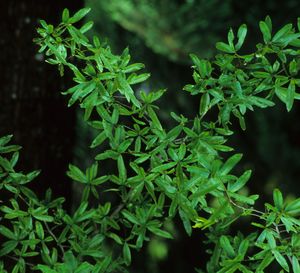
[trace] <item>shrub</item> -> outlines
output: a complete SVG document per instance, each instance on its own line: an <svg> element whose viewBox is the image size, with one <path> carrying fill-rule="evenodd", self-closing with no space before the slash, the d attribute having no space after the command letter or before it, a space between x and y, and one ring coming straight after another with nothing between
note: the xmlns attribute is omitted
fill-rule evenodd
<svg viewBox="0 0 300 273"><path fill-rule="evenodd" d="M85 122L99 132L91 144L92 149L105 148L97 152L94 163L84 171L70 163L67 174L71 179L83 186L81 201L74 213L67 213L63 208L64 198L52 200L50 189L41 201L26 185L38 175L37 170L26 175L15 170L20 147L8 144L12 136L5 136L0 139L0 190L11 199L0 206L0 232L4 239L0 249L1 263L1 272L6 272L8 261L13 264L11 272L24 272L29 269L47 273L62 272L126 272L131 262L131 252L140 249L155 235L172 240L172 235L166 228L165 223L179 214L187 234L191 235L193 228L207 230L208 243L215 245L209 252L211 257L206 266L206 272L262 272L272 264L278 264L284 272L299 272L300 242L299 228L300 198L287 202L278 188L273 191L273 204L266 203L263 211L258 210L253 206L259 195L245 195L243 190L251 175L251 169L239 175L233 174L233 170L242 157L226 144L229 136L234 133L230 130L232 119L236 117L242 129L246 129L244 117L248 109L253 111L255 107L266 108L274 105L273 100L278 97L290 112L295 99L300 99L296 89L300 84L298 77L300 37L298 21L297 31L290 23L272 34L272 23L269 17L259 23L263 38L263 43L258 44L255 52L248 54L239 53L247 33L246 24L239 27L236 39L233 30L229 30L227 43L219 42L216 46L220 53L212 61L204 60L192 55L194 84L185 85L184 90L199 99L199 114L191 120L178 113L170 113L177 125L170 129L165 129L157 115L156 101L164 94L165 90L135 93L132 87L149 79L149 74L140 72L144 64L130 62L130 56L127 48L120 56L115 54L95 36L91 42L84 34L92 27L93 22L87 22L80 29L75 26L90 11L86 7L71 16L66 8L62 15L62 23L55 27L42 20L38 32L40 37L34 40L47 57L47 62L57 66L62 77L66 68L74 73L74 86L62 93L69 96L69 107L76 103L83 109ZM251 216L254 233L229 235L229 225L245 216ZM106 161L117 167L110 173L101 167Z"/></svg>

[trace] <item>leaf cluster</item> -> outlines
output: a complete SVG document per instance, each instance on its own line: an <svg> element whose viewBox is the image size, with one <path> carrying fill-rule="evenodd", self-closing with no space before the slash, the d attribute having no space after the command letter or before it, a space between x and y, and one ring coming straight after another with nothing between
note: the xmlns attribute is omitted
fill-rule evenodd
<svg viewBox="0 0 300 273"><path fill-rule="evenodd" d="M226 143L232 132L230 128L233 116L237 118L242 129L246 129L244 116L248 110L273 106L275 96L284 102L289 112L295 100L300 98L296 90L300 83L298 77L299 61L300 33L290 25L285 26L273 35L270 17L260 23L263 40L254 53L240 54L247 32L247 26L241 25L236 34L230 29L227 43L219 42L216 46L220 52L213 61L203 60L192 54L194 84L185 85L184 90L199 97L199 113L192 120L172 111L171 116L176 122L175 128L165 129L157 114L158 108L155 102L164 94L165 89L148 93L141 90L141 85L150 75L142 71L143 64L131 63L128 49L118 56L96 37L90 40L84 34L94 25L89 21L79 28L75 25L90 11L87 7L71 16L66 8L62 15L62 22L56 27L42 20L35 41L47 58L47 62L58 66L61 76L67 68L73 73L74 85L61 93L69 98L69 107L76 103L83 109L85 121L98 132L90 146L92 150L100 146L107 148L97 153L94 163L85 170L70 164L67 174L72 180L83 185L81 201L74 213L68 214L62 208L63 198L52 200L50 190L42 202L25 186L39 173L33 172L26 175L14 171L18 156L18 146L6 145L11 137L0 138L0 153L13 153L10 158L0 156L0 190L13 194L10 201L0 207L0 219L4 221L0 228L0 232L5 238L0 250L0 255L16 262L12 272L25 272L27 267L44 272L126 272L131 262L132 251L141 249L154 235L169 239L174 235L164 227L166 222L178 215L188 235L192 233L193 228L207 229L208 242L214 244L206 270L210 272L262 272L274 261L287 273L292 267L294 272L299 272L299 229L300 199L285 203L280 190L274 189L274 204L265 204L265 211L258 211L253 207L259 195L246 195L243 190L251 176L251 169L239 174L232 172L242 158L241 154L235 153ZM244 216L255 218L251 225L257 230L246 236L239 233L235 236L228 235L228 229L233 222ZM114 165L116 170L110 173L100 168L106 161ZM217 120L213 121L206 114L214 108L217 114ZM30 264L31 257L39 257L37 264ZM108 193L112 201L106 202ZM3 271L6 263L1 263Z"/></svg>

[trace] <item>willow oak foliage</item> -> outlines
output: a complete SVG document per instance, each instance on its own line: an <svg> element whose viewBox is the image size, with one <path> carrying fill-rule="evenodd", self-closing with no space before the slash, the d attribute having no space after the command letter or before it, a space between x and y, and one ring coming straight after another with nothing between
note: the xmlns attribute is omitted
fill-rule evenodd
<svg viewBox="0 0 300 273"><path fill-rule="evenodd" d="M108 147L98 153L93 164L84 171L71 164L66 175L83 186L81 202L73 214L68 214L63 208L64 198L52 200L50 189L42 201L26 186L39 172L24 174L15 170L20 147L8 144L12 136L1 137L0 142L0 161L1 195L9 195L12 199L0 206L2 244L0 250L1 261L0 266L1 272L24 272L28 269L46 273L63 272L127 272L133 250L139 250L153 235L172 239L172 234L165 229L164 223L179 214L188 235L195 228L207 229L208 242L215 247L210 250L211 257L206 266L206 272L262 272L273 264L278 265L282 272L299 272L300 242L300 198L287 203L278 189L273 192L274 204L265 204L265 211L258 211L253 207L258 195L245 196L242 191L251 176L251 171L247 170L240 176L232 174L232 170L241 159L242 154L234 154L223 160L223 153L232 152L232 148L226 145L227 137L233 133L230 129L232 117L236 117L245 130L244 114L255 107L266 108L274 105L273 98L278 97L290 112L295 99L300 99L296 89L300 84L299 73L300 21L295 29L290 23L273 34L269 16L259 24L263 37L263 43L258 44L255 52L244 55L238 53L244 42L248 30L244 24L237 30L237 39L232 29L228 32L228 43L218 42L217 47L220 53L211 61L203 60L192 54L194 83L183 88L192 95L200 98L199 113L192 121L180 114L170 113L177 125L170 130L164 129L157 115L158 107L154 104L166 90L147 93L141 91L138 97L132 87L147 80L150 74L137 72L143 68L143 64L130 62L130 56L126 48L120 56L112 53L109 47L95 37L90 41L85 34L92 26L93 22L87 22L80 28L76 28L76 23L88 13L90 9L84 8L71 16L66 8L62 15L62 21L57 27L42 21L38 30L39 36L35 41L47 57L47 62L58 66L61 76L66 68L74 73L74 86L62 93L69 96L69 106L77 103L83 109L85 121L99 133L91 144L91 148ZM255 219L251 224L256 232L244 235L239 231L236 236L228 236L228 227L241 217L250 215ZM106 161L116 165L116 172L108 173L100 167ZM217 121L210 121L206 114L213 108L217 110ZM108 193L112 201L105 202Z"/></svg>

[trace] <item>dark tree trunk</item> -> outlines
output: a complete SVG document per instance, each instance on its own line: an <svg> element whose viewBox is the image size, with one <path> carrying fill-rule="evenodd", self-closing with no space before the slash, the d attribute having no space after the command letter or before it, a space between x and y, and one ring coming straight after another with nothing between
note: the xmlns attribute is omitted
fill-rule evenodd
<svg viewBox="0 0 300 273"><path fill-rule="evenodd" d="M73 12L81 7L82 1L58 0L54 1L44 0L11 0L9 1L1 1L0 8L1 19L0 24L0 73L1 77L0 88L0 136L14 134L14 142L23 146L21 153L18 170L30 171L34 169L41 169L42 173L36 181L32 183L32 187L41 197L47 188L51 187L55 196L64 196L69 197L71 193L71 186L65 175L67 164L72 158L72 150L74 135L74 129L75 117L74 112L66 107L66 103L59 93L72 83L61 80L56 68L44 63L43 55L37 53L38 48L32 42L33 38L37 36L36 31L39 19L43 19L55 25L60 21L62 11L65 6Z"/></svg>

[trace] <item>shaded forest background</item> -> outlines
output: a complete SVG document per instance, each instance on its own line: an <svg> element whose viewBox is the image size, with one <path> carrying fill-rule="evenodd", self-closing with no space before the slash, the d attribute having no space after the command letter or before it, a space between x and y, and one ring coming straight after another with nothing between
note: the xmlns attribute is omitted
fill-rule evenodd
<svg viewBox="0 0 300 273"><path fill-rule="evenodd" d="M82 167L88 166L93 156L88 147L93 137L93 132L85 126L80 117L80 112L66 107L66 103L60 92L72 85L72 79L68 76L61 78L55 69L44 63L44 56L37 53L37 49L32 42L39 19L44 19L55 24L59 22L61 13L64 7L74 11L84 6L92 7L88 20L93 20L95 25L91 35L99 35L101 40L110 44L114 51L120 53L124 47L129 46L133 60L146 63L146 68L152 75L148 83L139 88L148 91L167 87L168 91L160 104L160 113L167 127L172 125L167 114L172 111L190 116L196 115L199 104L181 90L184 85L192 82L192 73L189 53L194 53L203 58L211 58L215 52L215 43L226 39L229 27L236 29L244 22L248 25L248 36L245 43L244 52L251 51L256 43L262 39L257 23L269 14L273 22L273 30L289 22L296 23L300 8L300 2L296 0L287 0L283 2L254 0L250 1L192 0L93 0L79 1L11 0L1 2L0 72L0 135L13 134L15 142L23 146L20 169L28 171L41 168L42 173L32 186L42 197L48 187L52 188L54 195L67 197L66 209L71 210L77 196L78 188L74 188L65 175L68 163L74 162ZM240 169L250 168L255 171L248 190L253 193L258 193L268 199L273 188L280 187L286 195L300 195L299 179L300 169L300 126L299 122L300 106L294 108L288 115L283 105L277 104L273 109L262 111L258 110L247 116L247 131L243 132L234 124L236 134L230 140L236 151L244 153L244 159ZM138 273L147 272L157 273L166 272L193 272L194 266L204 267L206 256L203 231L196 230L192 237L188 237L175 221L169 226L177 239L171 242L157 238L150 242L144 251L135 254L130 272ZM234 228L247 232L242 223Z"/></svg>

